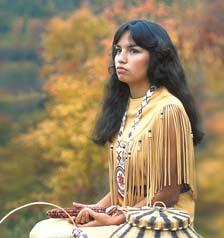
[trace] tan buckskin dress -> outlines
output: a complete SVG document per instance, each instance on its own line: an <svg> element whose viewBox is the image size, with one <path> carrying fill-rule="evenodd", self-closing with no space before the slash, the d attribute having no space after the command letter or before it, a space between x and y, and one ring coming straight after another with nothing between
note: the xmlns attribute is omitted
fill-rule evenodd
<svg viewBox="0 0 224 238"><path fill-rule="evenodd" d="M133 206L140 201L146 198L149 203L154 195L164 187L171 184L172 176L171 170L176 167L177 175L177 181L180 186L187 187L188 189L182 189L177 203L174 207L188 212L194 221L194 212L196 192L193 138L189 119L182 104L179 99L172 95L164 86L155 91L147 106L144 108L142 117L134 133L134 140L129 149L131 156L126 162L125 167L125 194L124 199L119 195L115 177L115 171L117 163L116 156L116 146L117 136L113 142L113 146L109 145L109 162L110 190L112 197L112 204L117 204L123 206ZM71 233L73 226L64 219L46 219L36 224L30 233L30 238L72 238ZM127 135L131 124L135 117L143 98L134 99L130 98L127 115L127 119L122 139L123 141L127 140ZM89 238L108 238L118 226L102 226L98 227L82 228Z"/></svg>

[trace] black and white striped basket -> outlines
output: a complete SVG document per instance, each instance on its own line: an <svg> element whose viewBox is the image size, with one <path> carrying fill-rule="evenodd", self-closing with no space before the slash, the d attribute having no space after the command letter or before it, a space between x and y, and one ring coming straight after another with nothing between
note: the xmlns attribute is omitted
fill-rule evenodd
<svg viewBox="0 0 224 238"><path fill-rule="evenodd" d="M153 207L131 208L127 210L126 217L126 223L120 225L116 231L112 234L110 238L154 238L152 237L159 238L203 238L192 228L191 220L189 214L184 211L179 210L174 208L166 208L164 203L164 207L155 206L155 203Z"/></svg>

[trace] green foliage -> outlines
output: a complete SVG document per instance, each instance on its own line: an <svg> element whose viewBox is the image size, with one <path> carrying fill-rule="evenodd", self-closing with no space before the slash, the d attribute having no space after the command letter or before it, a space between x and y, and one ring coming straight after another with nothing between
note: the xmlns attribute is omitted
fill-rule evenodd
<svg viewBox="0 0 224 238"><path fill-rule="evenodd" d="M12 22L13 22L13 16L7 12L0 11L0 32L5 33L10 31Z"/></svg>
<svg viewBox="0 0 224 238"><path fill-rule="evenodd" d="M40 207L37 207L33 208L26 208L12 215L6 220L5 220L3 224L1 224L1 237L14 238L27 238L32 227L39 221L46 218L46 216L43 212L47 209L40 209Z"/></svg>
<svg viewBox="0 0 224 238"><path fill-rule="evenodd" d="M21 48L15 47L15 48L11 45L12 46L8 48L5 44L1 49L0 47L0 60L3 60L9 63L11 61L27 61L31 62L32 61L36 63L37 63L40 61L38 56L37 55L35 51L35 49L29 48L28 49L28 45L26 48L22 47ZM8 42L7 44L13 44ZM2 43L1 45L3 45Z"/></svg>
<svg viewBox="0 0 224 238"><path fill-rule="evenodd" d="M14 16L18 16L39 17L48 17L57 12L62 11L60 10L68 11L80 5L80 1L66 0L67 1L59 0L38 0L40 1L32 0L28 0L30 1L24 0L17 1L11 0L0 0L0 9L4 9L6 11L10 13Z"/></svg>
<svg viewBox="0 0 224 238"><path fill-rule="evenodd" d="M11 136L11 132L12 134L11 129L10 124L11 123L2 121L0 125L0 145L6 145L8 142ZM0 106L1 108L1 103Z"/></svg>
<svg viewBox="0 0 224 238"><path fill-rule="evenodd" d="M21 124L21 129L25 123L25 121L27 122L31 120L36 121L34 119L38 117L38 113L39 114L41 119L41 113L43 112L44 106L46 102L46 99L42 93L36 93L30 92L32 93L24 93L24 95L20 94L14 96L10 95L5 95L0 101L0 113L4 113L2 114L5 115L6 119L5 120L7 124L8 119L12 124L12 120L16 120L16 122ZM25 120L24 116L28 116Z"/></svg>
<svg viewBox="0 0 224 238"><path fill-rule="evenodd" d="M39 77L38 76L38 68L36 64L27 62L21 62L17 63L6 63L0 66L1 73L0 76L0 88L3 90L9 90L13 92L21 92L28 91L28 92L36 90L40 90L41 82Z"/></svg>

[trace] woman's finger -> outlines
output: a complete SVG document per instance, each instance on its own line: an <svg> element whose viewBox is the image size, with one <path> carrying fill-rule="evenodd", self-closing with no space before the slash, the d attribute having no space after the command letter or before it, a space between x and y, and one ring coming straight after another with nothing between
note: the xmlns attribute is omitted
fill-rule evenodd
<svg viewBox="0 0 224 238"><path fill-rule="evenodd" d="M82 212L81 210L75 219L75 222L78 223L82 222L81 221L82 216Z"/></svg>
<svg viewBox="0 0 224 238"><path fill-rule="evenodd" d="M85 222L85 210L84 209L80 211L75 220L76 223L84 224Z"/></svg>
<svg viewBox="0 0 224 238"><path fill-rule="evenodd" d="M85 213L83 213L80 221L81 224L85 224Z"/></svg>
<svg viewBox="0 0 224 238"><path fill-rule="evenodd" d="M90 220L90 217L88 211L84 212L87 214L85 214L86 222L87 224Z"/></svg>
<svg viewBox="0 0 224 238"><path fill-rule="evenodd" d="M87 212L85 211L83 211L82 216L82 224L85 224L87 219Z"/></svg>
<svg viewBox="0 0 224 238"><path fill-rule="evenodd" d="M81 211L86 212L87 212L89 216L90 216L96 220L99 214L99 213L96 212L89 208L85 208Z"/></svg>
<svg viewBox="0 0 224 238"><path fill-rule="evenodd" d="M92 227L99 226L99 223L95 220L91 221L87 223L83 224L78 224L77 227Z"/></svg>
<svg viewBox="0 0 224 238"><path fill-rule="evenodd" d="M72 206L79 207L83 207L83 208L87 206L86 204L79 203L75 202L71 203L74 205Z"/></svg>

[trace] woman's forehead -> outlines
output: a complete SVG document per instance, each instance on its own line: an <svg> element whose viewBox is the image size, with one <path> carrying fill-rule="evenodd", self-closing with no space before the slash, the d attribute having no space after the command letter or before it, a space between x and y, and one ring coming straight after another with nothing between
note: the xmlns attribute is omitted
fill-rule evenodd
<svg viewBox="0 0 224 238"><path fill-rule="evenodd" d="M131 34L130 31L127 31L123 33L118 41L116 45L123 46L127 46L128 44L128 46L132 45L132 46L136 45L136 44L133 39Z"/></svg>

